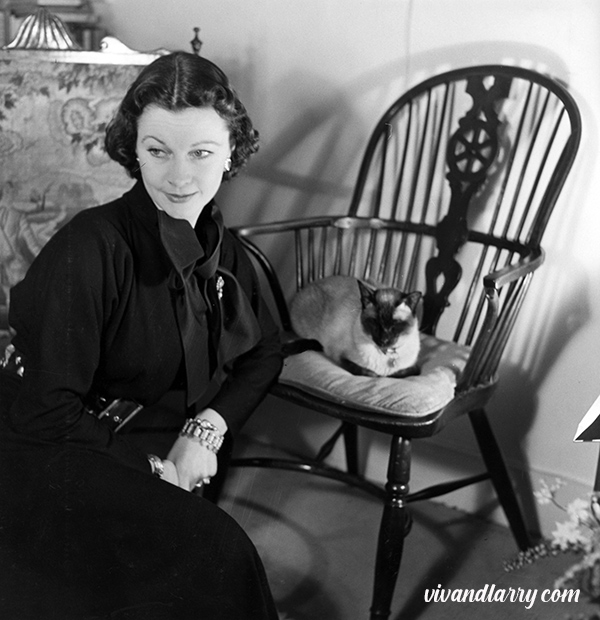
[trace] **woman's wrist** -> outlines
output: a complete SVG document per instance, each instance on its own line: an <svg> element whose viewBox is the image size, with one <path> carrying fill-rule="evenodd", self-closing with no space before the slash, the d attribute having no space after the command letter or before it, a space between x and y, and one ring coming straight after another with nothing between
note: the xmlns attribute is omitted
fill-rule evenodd
<svg viewBox="0 0 600 620"><path fill-rule="evenodd" d="M221 435L225 435L228 429L228 426L224 418L215 410L211 408L206 408L196 414L195 419L205 419L216 427L219 434Z"/></svg>

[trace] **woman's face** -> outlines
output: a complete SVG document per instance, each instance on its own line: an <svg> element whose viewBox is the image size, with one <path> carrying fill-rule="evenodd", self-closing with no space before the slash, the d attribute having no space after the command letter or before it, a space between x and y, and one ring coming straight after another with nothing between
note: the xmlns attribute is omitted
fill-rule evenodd
<svg viewBox="0 0 600 620"><path fill-rule="evenodd" d="M231 154L230 133L226 123L212 107L190 108L174 112L153 105L146 107L138 120L136 150L140 165L140 171L145 187L157 207L176 219L186 219L194 226L201 211L215 195L220 186L227 161Z"/></svg>

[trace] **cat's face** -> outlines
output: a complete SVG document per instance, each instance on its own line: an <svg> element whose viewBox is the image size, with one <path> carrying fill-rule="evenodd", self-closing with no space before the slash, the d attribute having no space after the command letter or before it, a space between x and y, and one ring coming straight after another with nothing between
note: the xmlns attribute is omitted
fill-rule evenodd
<svg viewBox="0 0 600 620"><path fill-rule="evenodd" d="M418 329L416 313L417 306L421 296L420 292L405 293L395 288L387 288L375 289L367 287L363 283L359 283L362 307L361 321L365 333L371 337L375 345L385 352L392 350L399 345L402 337L413 333Z"/></svg>

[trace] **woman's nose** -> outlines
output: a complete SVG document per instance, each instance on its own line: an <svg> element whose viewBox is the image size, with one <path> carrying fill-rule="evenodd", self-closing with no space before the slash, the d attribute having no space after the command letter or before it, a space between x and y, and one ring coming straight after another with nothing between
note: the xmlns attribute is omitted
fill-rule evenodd
<svg viewBox="0 0 600 620"><path fill-rule="evenodd" d="M178 158L173 158L169 167L167 179L170 185L177 188L182 187L190 183L192 176L190 164L185 158Z"/></svg>

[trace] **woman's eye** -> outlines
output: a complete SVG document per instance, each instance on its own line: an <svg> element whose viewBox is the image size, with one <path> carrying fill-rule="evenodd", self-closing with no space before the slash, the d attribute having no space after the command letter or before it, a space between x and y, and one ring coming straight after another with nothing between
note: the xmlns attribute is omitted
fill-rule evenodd
<svg viewBox="0 0 600 620"><path fill-rule="evenodd" d="M147 149L148 153L154 157L161 157L165 155L165 151L159 148L155 147L151 147Z"/></svg>
<svg viewBox="0 0 600 620"><path fill-rule="evenodd" d="M203 149L199 149L192 152L192 154L193 158L198 159L203 159L209 156L211 152Z"/></svg>

